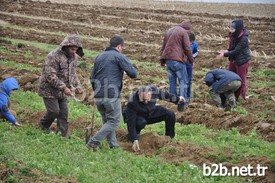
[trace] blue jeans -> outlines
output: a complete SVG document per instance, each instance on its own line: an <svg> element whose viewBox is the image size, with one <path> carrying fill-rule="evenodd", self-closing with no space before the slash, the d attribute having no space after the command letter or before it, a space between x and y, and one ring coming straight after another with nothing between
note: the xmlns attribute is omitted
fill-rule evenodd
<svg viewBox="0 0 275 183"><path fill-rule="evenodd" d="M96 145L99 145L101 140L102 141L106 138L108 142L110 147L117 147L119 146L117 142L115 131L119 124L121 116L121 103L120 98L96 98L96 102L97 108L100 113L102 117L103 125L99 131L90 139L89 143Z"/></svg>
<svg viewBox="0 0 275 183"><path fill-rule="evenodd" d="M192 96L192 79L193 67L190 61L189 60L186 64L186 68L188 77L187 88L187 101L190 101L190 99Z"/></svg>
<svg viewBox="0 0 275 183"><path fill-rule="evenodd" d="M169 82L169 93L179 96L182 96L186 99L188 99L187 95L188 79L186 64L183 63L178 61L170 60L166 60L167 69ZM177 92L177 79L179 82L179 92ZM187 103L187 100L186 101Z"/></svg>

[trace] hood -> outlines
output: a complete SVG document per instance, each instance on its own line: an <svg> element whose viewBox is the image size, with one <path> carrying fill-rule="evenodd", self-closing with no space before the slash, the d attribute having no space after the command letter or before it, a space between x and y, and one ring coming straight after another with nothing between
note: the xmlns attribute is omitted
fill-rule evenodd
<svg viewBox="0 0 275 183"><path fill-rule="evenodd" d="M75 52L81 57L85 56L84 55L84 54L81 41L79 37L76 35L69 35L66 37L65 38L60 45L61 49L66 46L73 46L78 47L78 50Z"/></svg>
<svg viewBox="0 0 275 183"><path fill-rule="evenodd" d="M210 72L208 72L205 77L205 79L204 79L207 86L211 86L215 81L214 75Z"/></svg>
<svg viewBox="0 0 275 183"><path fill-rule="evenodd" d="M191 31L192 27L190 20L183 20L179 25L183 28L188 31Z"/></svg>
<svg viewBox="0 0 275 183"><path fill-rule="evenodd" d="M232 21L232 23L236 23L236 31L232 34L234 37L238 37L239 35L242 31L244 27L243 20L236 20Z"/></svg>
<svg viewBox="0 0 275 183"><path fill-rule="evenodd" d="M249 33L247 29L243 29L243 35L245 36L249 36Z"/></svg>
<svg viewBox="0 0 275 183"><path fill-rule="evenodd" d="M16 79L12 77L10 77L6 79L1 83L1 87L9 97L11 90L15 90L16 88L16 91L19 87L19 85Z"/></svg>

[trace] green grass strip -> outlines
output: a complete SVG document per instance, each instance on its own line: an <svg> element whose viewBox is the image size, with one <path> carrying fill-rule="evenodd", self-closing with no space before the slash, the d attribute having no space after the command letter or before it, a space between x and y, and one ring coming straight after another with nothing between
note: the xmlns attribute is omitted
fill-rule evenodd
<svg viewBox="0 0 275 183"><path fill-rule="evenodd" d="M40 71L43 69L35 67L34 67L29 64L23 63L19 63L15 61L11 61L5 60L0 59L0 64L6 67L8 67L12 69L17 70L22 69L27 70L32 72L33 71Z"/></svg>
<svg viewBox="0 0 275 183"><path fill-rule="evenodd" d="M271 159L275 159L275 143L270 143L265 141L258 136L254 130L247 135L241 135L236 129L226 130L217 130L209 129L202 125L193 124L185 126L181 126L178 122L176 125L176 136L175 140L180 141L189 142L214 149L219 149L217 150L224 151L224 147L228 147L232 148L233 152L233 159L230 161L238 161L239 157L252 155L259 156L265 156ZM27 111L32 112L45 110L42 98L35 93L29 91L25 92L20 90L11 96L16 109L20 111ZM92 106L87 106L81 103L69 99L69 120L75 120L84 116L88 116L87 123L90 121L92 110ZM157 123L159 124L149 125L141 133L151 132L155 132L162 135L165 131L165 127L164 123ZM99 126L101 123L101 118L99 113L97 111L96 116ZM126 126L122 121L120 124L120 128L126 128Z"/></svg>
<svg viewBox="0 0 275 183"><path fill-rule="evenodd" d="M219 180L223 182L239 182L237 178L227 177L203 177L201 169L197 168L191 167L187 163L177 166L160 161L155 158L149 158L125 152L120 149L111 150L104 148L97 152L93 152L87 149L81 139L77 138L66 139L54 134L44 134L39 130L29 126L25 126L20 128L12 128L6 123L0 123L0 161L6 163L8 167L13 168L17 166L15 162L20 161L24 162L28 167L38 169L48 175L67 177L75 177L80 182L95 182L104 183L115 182L119 183L138 182L212 182ZM17 161L4 161L8 159Z"/></svg>
<svg viewBox="0 0 275 183"><path fill-rule="evenodd" d="M31 41L19 39L15 39L0 37L0 39L1 39L12 42L12 44L14 44L15 45L20 43L28 45L39 49L44 51L49 52L57 48L59 45L48 44L34 41ZM85 49L84 48L85 56L86 57L91 58L91 57L93 58L97 56L98 54L98 52L93 51ZM45 56L46 58L46 55Z"/></svg>

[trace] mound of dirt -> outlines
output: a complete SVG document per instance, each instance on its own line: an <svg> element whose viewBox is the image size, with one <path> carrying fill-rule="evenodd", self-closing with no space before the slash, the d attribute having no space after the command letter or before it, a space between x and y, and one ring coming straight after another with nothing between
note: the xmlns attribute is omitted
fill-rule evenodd
<svg viewBox="0 0 275 183"><path fill-rule="evenodd" d="M266 140L271 142L275 142L275 121L269 120L265 120L257 118L254 114L240 115L239 113L232 111L225 111L218 108L214 106L208 105L210 104L191 103L188 109L183 113L177 113L177 121L183 125L194 124L202 124L209 128L221 130L220 129L228 130L234 128L235 128L242 134L248 134L246 133L255 128L260 135Z"/></svg>

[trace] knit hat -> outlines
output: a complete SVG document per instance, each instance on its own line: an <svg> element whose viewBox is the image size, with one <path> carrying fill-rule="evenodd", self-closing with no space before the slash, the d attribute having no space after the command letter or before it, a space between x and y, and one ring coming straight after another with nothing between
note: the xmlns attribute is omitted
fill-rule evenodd
<svg viewBox="0 0 275 183"><path fill-rule="evenodd" d="M244 27L243 20L239 19L238 20L234 20L231 24L231 27L235 29L235 32L231 34L235 37L238 37L243 30ZM236 25L235 26L235 27L232 26Z"/></svg>
<svg viewBox="0 0 275 183"><path fill-rule="evenodd" d="M236 26L236 22L233 21L230 26L232 28L236 29L237 25Z"/></svg>
<svg viewBox="0 0 275 183"><path fill-rule="evenodd" d="M113 36L110 40L109 46L111 47L115 47L121 44L122 46L124 43L124 42L123 38L119 35L114 35L116 36Z"/></svg>

